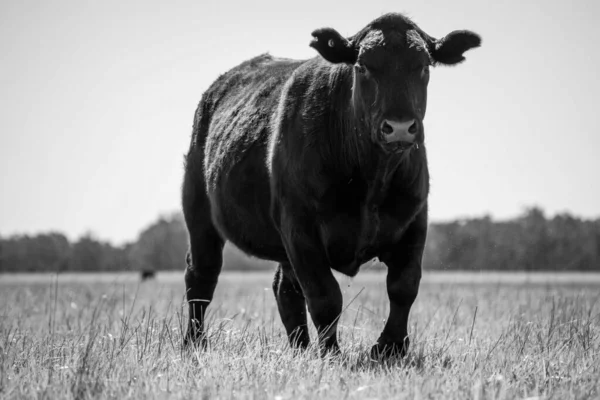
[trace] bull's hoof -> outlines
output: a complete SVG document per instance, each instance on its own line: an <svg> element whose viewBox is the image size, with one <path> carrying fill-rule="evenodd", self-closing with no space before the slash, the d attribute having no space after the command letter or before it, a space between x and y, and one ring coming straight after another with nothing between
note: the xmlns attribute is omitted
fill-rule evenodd
<svg viewBox="0 0 600 400"><path fill-rule="evenodd" d="M341 351L340 350L339 345L337 341L332 343L322 344L319 346L320 354L321 357L331 356L335 357L341 355Z"/></svg>
<svg viewBox="0 0 600 400"><path fill-rule="evenodd" d="M197 332L188 331L184 338L183 343L183 347L186 349L195 348L199 348L203 350L206 350L208 343L207 339L205 334Z"/></svg>
<svg viewBox="0 0 600 400"><path fill-rule="evenodd" d="M379 342L372 347L370 352L370 356L372 360L384 360L396 358L401 358L405 357L408 352L410 341L407 337L403 342L397 343L389 343Z"/></svg>
<svg viewBox="0 0 600 400"><path fill-rule="evenodd" d="M308 329L298 328L292 334L288 334L288 340L291 347L296 350L305 350L309 347L310 343L310 337L308 333Z"/></svg>
<svg viewBox="0 0 600 400"><path fill-rule="evenodd" d="M290 347L296 351L303 351L307 350L310 344L310 339L302 338L291 338L290 337L289 342Z"/></svg>

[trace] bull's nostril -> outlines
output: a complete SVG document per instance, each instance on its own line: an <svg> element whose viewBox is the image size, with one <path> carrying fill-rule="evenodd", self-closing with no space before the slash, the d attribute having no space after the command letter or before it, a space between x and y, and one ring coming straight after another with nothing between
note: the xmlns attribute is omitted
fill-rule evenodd
<svg viewBox="0 0 600 400"><path fill-rule="evenodd" d="M417 132L417 125L416 121L412 123L408 130L409 133L412 134L416 134Z"/></svg>
<svg viewBox="0 0 600 400"><path fill-rule="evenodd" d="M393 127L386 121L384 121L382 125L381 131L386 135L393 133Z"/></svg>

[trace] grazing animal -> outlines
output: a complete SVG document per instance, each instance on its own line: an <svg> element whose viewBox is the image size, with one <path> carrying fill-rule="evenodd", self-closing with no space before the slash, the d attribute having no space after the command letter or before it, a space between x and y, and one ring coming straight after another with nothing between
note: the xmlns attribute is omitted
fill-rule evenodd
<svg viewBox="0 0 600 400"><path fill-rule="evenodd" d="M140 276L142 281L153 279L155 278L155 271L146 269L141 271Z"/></svg>
<svg viewBox="0 0 600 400"><path fill-rule="evenodd" d="M481 44L480 36L470 31L455 31L435 40L402 14L386 14L374 20L356 34L346 39L332 28L314 30L311 45L320 55L304 61L262 55L247 61L220 76L203 95L195 114L190 147L186 160L181 202L190 239L185 278L189 308L189 326L183 343L206 344L204 318L221 272L223 243L228 240L250 255L278 262L273 287L281 318L292 346L308 347L307 309L318 332L321 352L338 351L337 322L342 310L342 294L331 269L354 277L363 263L376 257L386 264L390 313L383 331L371 351L374 356L404 355L408 348L407 325L410 309L418 293L422 257L427 231L427 203L429 184L423 121L425 117L430 66L460 64L464 52Z"/></svg>

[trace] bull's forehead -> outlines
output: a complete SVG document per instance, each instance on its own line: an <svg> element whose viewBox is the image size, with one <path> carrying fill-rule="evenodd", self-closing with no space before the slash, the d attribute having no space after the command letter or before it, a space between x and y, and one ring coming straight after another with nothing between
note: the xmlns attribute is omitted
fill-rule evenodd
<svg viewBox="0 0 600 400"><path fill-rule="evenodd" d="M410 48L426 51L427 49L426 42L418 32L416 29L409 29L404 31L398 30L389 30L385 31L380 29L371 29L364 37L359 44L361 51L365 52L373 49L384 48L387 50L402 50Z"/></svg>
<svg viewBox="0 0 600 400"><path fill-rule="evenodd" d="M369 59L373 62L379 63L388 63L395 60L399 62L403 60L407 61L412 58L416 61L429 57L427 46L425 41L416 29L408 29L404 30L400 29L372 29L367 32L359 43L360 48L359 53L359 58L365 60Z"/></svg>

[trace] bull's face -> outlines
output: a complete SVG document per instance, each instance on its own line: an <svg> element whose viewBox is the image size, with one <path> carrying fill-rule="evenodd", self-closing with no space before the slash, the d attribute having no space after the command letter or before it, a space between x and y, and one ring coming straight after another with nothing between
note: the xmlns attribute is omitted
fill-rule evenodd
<svg viewBox="0 0 600 400"><path fill-rule="evenodd" d="M377 19L351 38L345 39L336 31L330 28L319 29L313 32L314 39L311 45L327 60L333 63L343 63L353 65L352 104L356 117L366 125L370 134L371 140L387 152L397 152L408 149L424 141L424 120L427 103L427 88L431 66L440 64L453 65L464 60L463 53L471 48L479 46L481 41L477 34L467 31L455 31L440 40L433 39L404 16L397 14L389 14Z"/></svg>

